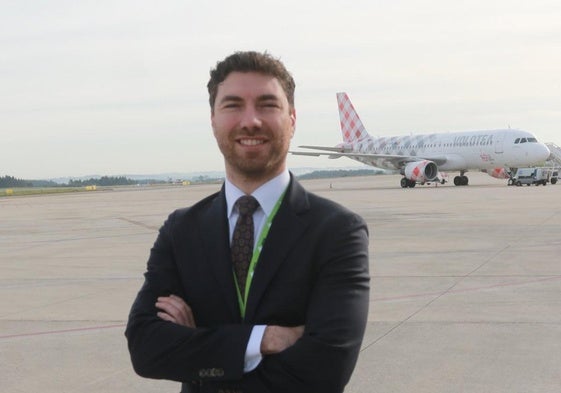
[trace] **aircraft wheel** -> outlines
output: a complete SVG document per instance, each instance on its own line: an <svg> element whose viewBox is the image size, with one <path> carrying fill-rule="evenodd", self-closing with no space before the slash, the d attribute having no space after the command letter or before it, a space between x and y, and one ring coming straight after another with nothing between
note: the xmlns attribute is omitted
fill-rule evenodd
<svg viewBox="0 0 561 393"><path fill-rule="evenodd" d="M457 186L461 185L461 180L460 176L455 176L454 179L454 185Z"/></svg>
<svg viewBox="0 0 561 393"><path fill-rule="evenodd" d="M410 188L414 188L416 184L417 183L413 180L408 180L409 186Z"/></svg>
<svg viewBox="0 0 561 393"><path fill-rule="evenodd" d="M556 184L557 182L557 178L552 178L551 180L551 184Z"/></svg>
<svg viewBox="0 0 561 393"><path fill-rule="evenodd" d="M403 177L400 182L401 187L403 188L407 188L408 186L408 179L407 179L404 177Z"/></svg>

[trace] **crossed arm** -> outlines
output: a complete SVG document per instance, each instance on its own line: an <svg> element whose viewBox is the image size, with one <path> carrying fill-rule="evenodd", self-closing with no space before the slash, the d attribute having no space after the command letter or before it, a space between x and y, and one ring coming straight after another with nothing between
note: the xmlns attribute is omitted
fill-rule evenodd
<svg viewBox="0 0 561 393"><path fill-rule="evenodd" d="M294 344L303 334L304 330L304 326L288 327L272 325L266 327L260 346L261 355L270 355L282 352ZM155 305L160 311L156 314L163 320L175 323L179 325L192 328L197 328L191 307L181 298L175 295L171 295L166 297L159 297Z"/></svg>

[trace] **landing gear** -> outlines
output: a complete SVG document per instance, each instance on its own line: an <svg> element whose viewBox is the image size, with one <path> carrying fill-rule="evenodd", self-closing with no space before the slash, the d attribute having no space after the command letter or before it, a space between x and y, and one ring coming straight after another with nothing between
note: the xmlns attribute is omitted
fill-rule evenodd
<svg viewBox="0 0 561 393"><path fill-rule="evenodd" d="M454 185L459 186L464 186L468 185L469 180L468 177L462 174L460 176L456 176L454 179Z"/></svg>
<svg viewBox="0 0 561 393"><path fill-rule="evenodd" d="M415 181L407 179L408 178L403 177L400 182L401 187L404 188L411 188L415 187L416 183Z"/></svg>

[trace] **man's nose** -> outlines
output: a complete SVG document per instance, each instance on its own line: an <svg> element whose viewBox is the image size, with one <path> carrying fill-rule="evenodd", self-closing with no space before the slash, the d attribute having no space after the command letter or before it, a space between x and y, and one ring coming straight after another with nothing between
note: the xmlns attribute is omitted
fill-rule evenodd
<svg viewBox="0 0 561 393"><path fill-rule="evenodd" d="M252 129L261 127L262 123L259 113L256 108L250 107L246 107L243 111L241 115L240 122L240 127L246 129Z"/></svg>

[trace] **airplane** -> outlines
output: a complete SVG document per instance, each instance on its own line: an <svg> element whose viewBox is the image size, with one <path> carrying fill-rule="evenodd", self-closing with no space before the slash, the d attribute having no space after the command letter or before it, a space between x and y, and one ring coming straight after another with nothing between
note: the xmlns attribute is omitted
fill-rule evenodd
<svg viewBox="0 0 561 393"><path fill-rule="evenodd" d="M294 155L317 156L325 155L331 158L347 157L374 167L399 171L403 176L399 184L404 188L435 182L445 183L445 171L459 171L459 176L455 176L454 181L455 186L467 186L470 179L464 174L470 170L478 170L500 179L507 179L515 168L532 166L546 161L550 155L548 147L529 132L515 129L508 129L422 134L405 136L375 137L367 133L346 92L336 93L338 103L341 129L344 142L332 147L303 145L298 147L307 149L320 150L321 152L290 151Z"/></svg>

